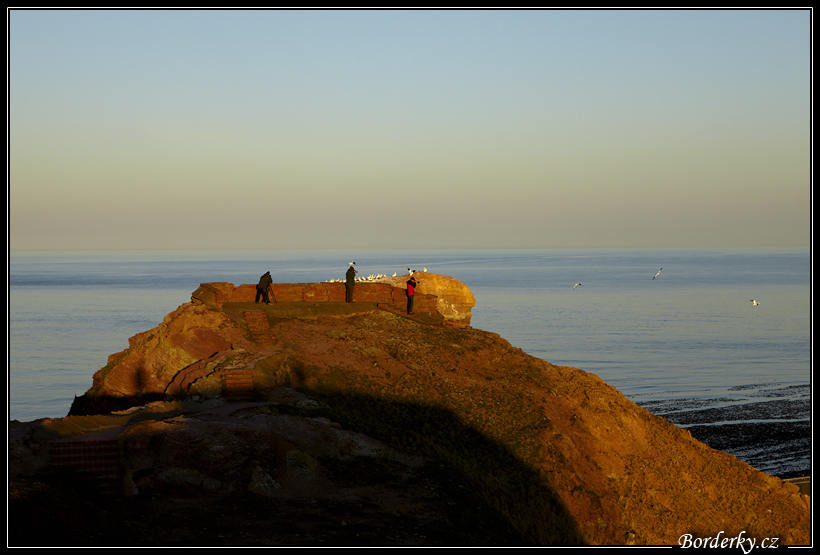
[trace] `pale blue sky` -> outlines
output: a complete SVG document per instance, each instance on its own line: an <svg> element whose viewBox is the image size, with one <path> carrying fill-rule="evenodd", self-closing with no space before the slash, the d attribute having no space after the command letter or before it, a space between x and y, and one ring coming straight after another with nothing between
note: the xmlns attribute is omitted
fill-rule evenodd
<svg viewBox="0 0 820 555"><path fill-rule="evenodd" d="M803 246L810 244L811 11L14 11L9 11L9 241L11 249L578 247Z"/></svg>

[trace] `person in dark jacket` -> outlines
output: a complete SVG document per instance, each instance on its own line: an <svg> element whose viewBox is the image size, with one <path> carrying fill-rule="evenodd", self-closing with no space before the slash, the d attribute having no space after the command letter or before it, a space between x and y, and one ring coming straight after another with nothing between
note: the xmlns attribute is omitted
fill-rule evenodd
<svg viewBox="0 0 820 555"><path fill-rule="evenodd" d="M261 298L266 304L270 304L269 294L268 291L272 284L272 278L269 271L261 277L256 287L256 292L255 303L259 303Z"/></svg>
<svg viewBox="0 0 820 555"><path fill-rule="evenodd" d="M417 283L414 277L412 275L406 283L407 287L406 291L407 299L407 314L411 314L413 310L414 296L416 286L417 288Z"/></svg>
<svg viewBox="0 0 820 555"><path fill-rule="evenodd" d="M357 272L353 267L351 263L346 273L345 292L345 302L351 303L355 301L353 301L353 292L355 284L355 275Z"/></svg>

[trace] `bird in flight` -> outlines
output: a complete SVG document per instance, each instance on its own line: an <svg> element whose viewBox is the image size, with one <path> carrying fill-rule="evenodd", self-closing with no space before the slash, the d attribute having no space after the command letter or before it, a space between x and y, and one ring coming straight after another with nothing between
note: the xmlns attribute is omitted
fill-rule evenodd
<svg viewBox="0 0 820 555"><path fill-rule="evenodd" d="M659 268L661 269L654 275L652 279L654 280L655 278L659 276L663 268Z"/></svg>
<svg viewBox="0 0 820 555"><path fill-rule="evenodd" d="M351 265L351 266L356 264L356 262L354 261L350 262L349 261L349 265Z"/></svg>
<svg viewBox="0 0 820 555"><path fill-rule="evenodd" d="M577 287L577 286L581 286L583 284L579 283L576 283L573 287L573 289Z"/></svg>
<svg viewBox="0 0 820 555"><path fill-rule="evenodd" d="M754 307L755 306L756 306L760 304L759 302L755 300L751 300L751 301Z"/></svg>

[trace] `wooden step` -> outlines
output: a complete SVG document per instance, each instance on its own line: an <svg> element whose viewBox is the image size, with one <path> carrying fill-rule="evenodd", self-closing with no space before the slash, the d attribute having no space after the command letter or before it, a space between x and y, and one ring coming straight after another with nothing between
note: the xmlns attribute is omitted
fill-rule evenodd
<svg viewBox="0 0 820 555"><path fill-rule="evenodd" d="M240 367L238 368L229 368L224 370L225 386L228 398L237 398L246 399L251 397L255 394L255 390L253 378L253 373L252 368Z"/></svg>
<svg viewBox="0 0 820 555"><path fill-rule="evenodd" d="M270 327L269 321L267 317L267 313L263 311L245 311L243 314L249 329L252 341L262 344L274 344L274 339Z"/></svg>

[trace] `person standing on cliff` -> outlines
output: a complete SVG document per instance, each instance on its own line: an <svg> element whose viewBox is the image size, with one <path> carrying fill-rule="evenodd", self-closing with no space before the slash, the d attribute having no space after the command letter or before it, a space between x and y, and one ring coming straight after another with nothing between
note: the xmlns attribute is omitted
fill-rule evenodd
<svg viewBox="0 0 820 555"><path fill-rule="evenodd" d="M414 276L411 275L410 279L406 283L407 287L406 291L407 299L407 314L411 314L413 310L414 296L417 283Z"/></svg>
<svg viewBox="0 0 820 555"><path fill-rule="evenodd" d="M345 292L345 302L353 303L353 291L355 283L355 277L356 271L353 267L351 263L346 273Z"/></svg>
<svg viewBox="0 0 820 555"><path fill-rule="evenodd" d="M268 291L272 284L272 278L269 271L261 277L256 287L256 292L255 303L260 303L260 296L266 304L270 304L270 301Z"/></svg>

